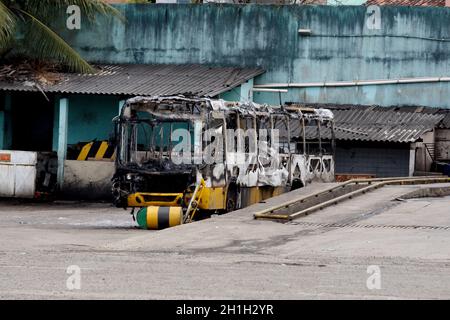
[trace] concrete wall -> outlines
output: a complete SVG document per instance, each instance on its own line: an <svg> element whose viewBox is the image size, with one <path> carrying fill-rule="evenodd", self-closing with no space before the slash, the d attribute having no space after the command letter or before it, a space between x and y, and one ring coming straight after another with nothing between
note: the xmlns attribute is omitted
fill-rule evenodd
<svg viewBox="0 0 450 320"><path fill-rule="evenodd" d="M422 137L423 142L418 142L412 145L415 150L415 171L420 171L425 172L430 171L433 161L433 151L431 145L435 144L435 135L434 131L426 132ZM428 144L428 150L426 149Z"/></svg>
<svg viewBox="0 0 450 320"><path fill-rule="evenodd" d="M87 199L109 199L111 196L111 179L114 173L114 162L96 161L86 161L66 160L64 167L64 184L62 192L65 197Z"/></svg>
<svg viewBox="0 0 450 320"><path fill-rule="evenodd" d="M263 67L268 71L256 79L255 84L353 80L390 79L409 77L450 76L450 9L433 7L381 7L381 29L368 29L366 23L368 17L365 6L302 6L210 4L206 5L162 5L117 5L129 21L125 25L116 20L98 21L95 27L89 27L86 22L79 31L65 31L64 36L83 56L92 61L116 63L195 63ZM450 107L450 82L350 87L289 89L289 93L281 95L284 101L394 105L424 105L436 107ZM278 93L254 93L254 99L258 102L279 103ZM298 35L298 28L312 29L312 36Z"/></svg>
<svg viewBox="0 0 450 320"><path fill-rule="evenodd" d="M436 132L436 146L437 160L444 161L449 161L450 159L450 129L437 129Z"/></svg>
<svg viewBox="0 0 450 320"><path fill-rule="evenodd" d="M377 177L388 177L409 176L409 164L410 156L409 145L385 147L381 146L371 147L369 142L365 146L360 144L354 146L350 143L342 143L338 142L336 150L335 167L336 174L347 174L351 173L358 174L373 174Z"/></svg>

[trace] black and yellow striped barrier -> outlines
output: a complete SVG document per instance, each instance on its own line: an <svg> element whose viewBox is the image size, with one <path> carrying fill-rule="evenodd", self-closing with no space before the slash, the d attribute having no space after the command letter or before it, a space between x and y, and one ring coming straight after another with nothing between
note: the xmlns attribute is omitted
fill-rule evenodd
<svg viewBox="0 0 450 320"><path fill-rule="evenodd" d="M114 146L109 145L107 141L94 141L84 145L79 154L76 160L83 161L90 159L100 160L107 159L114 160L115 156L115 150Z"/></svg>
<svg viewBox="0 0 450 320"><path fill-rule="evenodd" d="M144 229L158 230L179 225L182 224L183 216L183 211L181 207L176 207L172 206L168 207L151 206L145 207L139 210L136 216L136 219L139 226Z"/></svg>

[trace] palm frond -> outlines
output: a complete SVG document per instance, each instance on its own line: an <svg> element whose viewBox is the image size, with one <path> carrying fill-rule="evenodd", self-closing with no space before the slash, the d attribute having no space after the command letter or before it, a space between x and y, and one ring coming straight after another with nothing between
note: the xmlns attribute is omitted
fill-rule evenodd
<svg viewBox="0 0 450 320"><path fill-rule="evenodd" d="M95 69L89 65L86 61L57 34L38 19L29 13L21 9L17 9L26 19L26 32L23 40L26 47L33 49L32 53L35 58L45 59L52 58L67 66L71 71L85 73L91 73L95 72Z"/></svg>
<svg viewBox="0 0 450 320"><path fill-rule="evenodd" d="M13 36L16 24L16 20L13 13L7 8L1 0L0 1L0 52L4 51Z"/></svg>
<svg viewBox="0 0 450 320"><path fill-rule="evenodd" d="M81 13L87 17L91 21L93 21L97 15L106 15L121 19L123 21L125 20L122 14L115 8L101 0L41 0L37 1L29 1L22 9L37 17L44 19L48 19L48 17L56 17L67 14L66 13L67 8L71 5L76 5L80 7Z"/></svg>

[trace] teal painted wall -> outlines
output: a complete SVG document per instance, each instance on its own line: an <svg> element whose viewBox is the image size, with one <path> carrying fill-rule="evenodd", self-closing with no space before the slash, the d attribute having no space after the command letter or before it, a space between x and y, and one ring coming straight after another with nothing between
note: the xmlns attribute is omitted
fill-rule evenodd
<svg viewBox="0 0 450 320"><path fill-rule="evenodd" d="M328 0L327 3L327 5L334 5L338 6L345 5L361 5L365 3L366 3L367 0Z"/></svg>
<svg viewBox="0 0 450 320"><path fill-rule="evenodd" d="M84 142L91 141L95 139L100 140L108 140L109 136L113 129L112 119L118 115L119 97L108 96L68 95L69 102L68 133L67 144L75 144L79 142ZM58 133L59 111L59 101L55 98L55 113L54 122L53 145L53 150L56 151L58 147Z"/></svg>
<svg viewBox="0 0 450 320"><path fill-rule="evenodd" d="M10 114L11 108L11 96L7 93L2 93L0 96L0 149L9 149L11 146L12 133L11 132L12 129L11 124Z"/></svg>
<svg viewBox="0 0 450 320"><path fill-rule="evenodd" d="M56 152L58 149L58 145L59 125L59 101L60 97L59 95L55 95L54 108L53 131L52 144L52 150ZM69 107L70 108L70 104ZM69 110L70 113L70 109Z"/></svg>
<svg viewBox="0 0 450 320"><path fill-rule="evenodd" d="M240 101L240 90L241 89L237 88L234 90L228 91L223 93L219 95L219 98L222 99L229 101Z"/></svg>
<svg viewBox="0 0 450 320"><path fill-rule="evenodd" d="M450 76L450 9L433 7L381 7L381 30L371 30L366 27L366 6L301 6L209 4L199 5L117 5L129 21L125 25L115 20L98 20L94 27L83 23L80 31L64 31L64 36L83 56L92 61L115 63L195 63L244 66L260 66L266 69L266 73L255 80L255 84L351 80L366 79L388 79L408 77ZM286 101L398 105L406 104L450 107L450 83L445 83L411 84L356 87L292 89L283 96ZM254 98L257 102L278 103L278 94L268 93L255 93ZM312 29L312 36L300 36L297 31L300 27Z"/></svg>
<svg viewBox="0 0 450 320"><path fill-rule="evenodd" d="M94 139L101 140L107 140L113 129L112 120L114 117L118 115L118 98L111 96L87 96L75 95L69 96L68 139L67 144L74 144L83 141L90 141Z"/></svg>
<svg viewBox="0 0 450 320"><path fill-rule="evenodd" d="M6 147L5 144L5 109L5 101L6 99L4 93L0 93L0 150L4 149Z"/></svg>

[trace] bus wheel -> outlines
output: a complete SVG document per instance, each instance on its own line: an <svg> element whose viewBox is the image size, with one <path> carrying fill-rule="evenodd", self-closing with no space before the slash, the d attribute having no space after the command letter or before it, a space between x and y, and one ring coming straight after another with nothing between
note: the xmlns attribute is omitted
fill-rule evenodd
<svg viewBox="0 0 450 320"><path fill-rule="evenodd" d="M237 209L238 191L237 186L233 184L228 187L227 197L226 202L226 206L225 210L226 212L230 212L235 210Z"/></svg>
<svg viewBox="0 0 450 320"><path fill-rule="evenodd" d="M301 180L297 178L293 180L291 187L291 191L294 190L301 188L305 187L304 186Z"/></svg>

